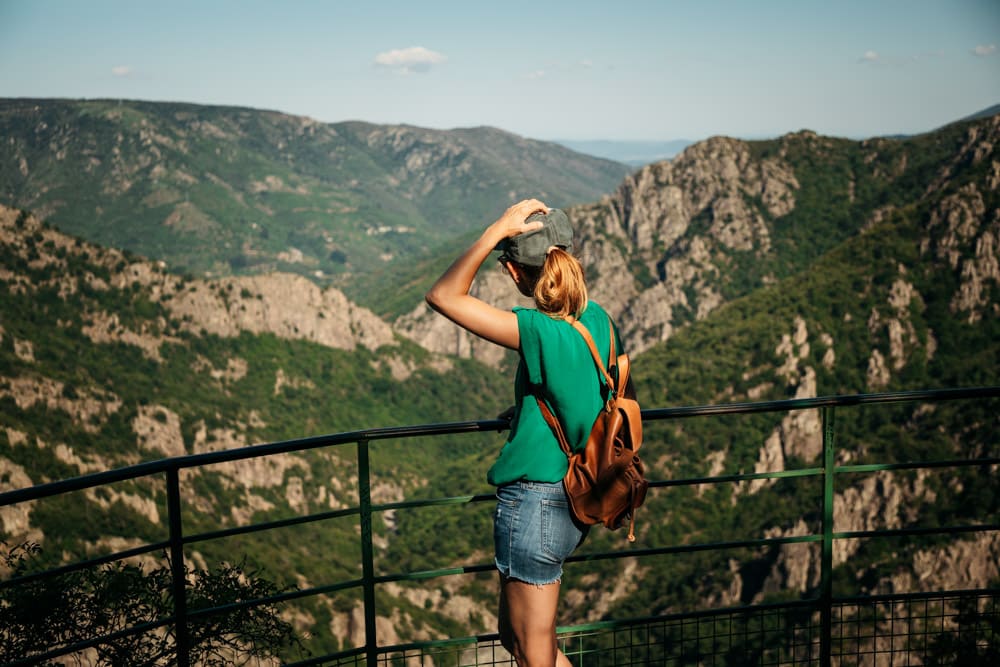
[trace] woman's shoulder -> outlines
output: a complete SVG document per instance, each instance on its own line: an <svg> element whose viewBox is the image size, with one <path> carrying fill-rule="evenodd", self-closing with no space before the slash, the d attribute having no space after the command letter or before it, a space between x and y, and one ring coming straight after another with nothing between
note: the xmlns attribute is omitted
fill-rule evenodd
<svg viewBox="0 0 1000 667"><path fill-rule="evenodd" d="M567 324L565 320L554 318L535 308L519 306L515 306L512 310L517 315L519 326L523 330L526 326L539 332L554 330L561 331ZM601 305L591 300L578 319L586 327L592 331L600 331L610 322L610 318Z"/></svg>
<svg viewBox="0 0 1000 667"><path fill-rule="evenodd" d="M581 315L580 319L585 325L591 322L602 322L610 319L607 313L600 304L594 301L588 301L587 305L584 311Z"/></svg>

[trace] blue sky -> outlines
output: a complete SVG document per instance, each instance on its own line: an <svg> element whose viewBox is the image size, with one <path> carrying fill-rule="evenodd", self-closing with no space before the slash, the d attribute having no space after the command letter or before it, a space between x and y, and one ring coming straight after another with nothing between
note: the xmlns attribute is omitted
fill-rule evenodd
<svg viewBox="0 0 1000 667"><path fill-rule="evenodd" d="M442 129L490 125L536 139L696 140L719 134L748 138L774 136L801 129L851 138L926 131L1000 102L1000 0L706 0L530 2L423 1L281 2L0 0L0 97L126 98L232 105L271 109L331 122L346 120L408 124Z"/></svg>

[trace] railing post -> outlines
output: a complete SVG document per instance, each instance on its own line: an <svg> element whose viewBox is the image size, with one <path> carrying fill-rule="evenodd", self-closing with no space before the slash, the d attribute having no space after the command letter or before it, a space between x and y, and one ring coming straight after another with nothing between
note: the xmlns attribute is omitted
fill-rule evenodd
<svg viewBox="0 0 1000 667"><path fill-rule="evenodd" d="M371 482L370 476L369 445L367 439L358 440L358 476L361 540L365 629L367 666L376 667L378 658L377 647L374 579L372 523Z"/></svg>
<svg viewBox="0 0 1000 667"><path fill-rule="evenodd" d="M831 667L832 633L832 565L834 514L834 472L835 466L834 407L824 407L822 411L823 433L823 486L822 529L823 534L821 558L820 604L821 610L820 665L824 667Z"/></svg>
<svg viewBox="0 0 1000 667"><path fill-rule="evenodd" d="M175 637L177 656L177 666L182 667L189 667L189 636L187 622L186 586L180 499L178 467L171 467L166 471L167 479L167 489L170 555L175 624Z"/></svg>

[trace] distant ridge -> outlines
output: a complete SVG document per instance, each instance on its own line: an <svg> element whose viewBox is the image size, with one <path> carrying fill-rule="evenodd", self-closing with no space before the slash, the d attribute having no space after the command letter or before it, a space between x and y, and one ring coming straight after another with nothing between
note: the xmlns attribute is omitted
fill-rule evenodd
<svg viewBox="0 0 1000 667"><path fill-rule="evenodd" d="M22 193L33 198L0 214L0 491L151 460L382 426L467 421L491 417L511 404L510 374L497 372L516 362L497 346L460 337L453 323L429 311L421 295L485 219L486 194L559 174L561 163L589 171L604 162L488 129L437 132L397 126L323 124L275 113L189 107L80 105L34 113L32 104L0 125L0 198ZM715 136L628 175L612 194L567 209L577 226L592 299L608 308L635 363L636 390L649 407L778 401L841 394L994 385L1000 375L1000 279L995 231L1000 210L1000 115L902 140L831 138L805 130L762 142ZM996 585L1000 533L920 538L925 526L971 525L1000 504L1000 473L994 465L954 466L924 477L907 468L912 461L952 461L997 451L995 400L848 411L837 419L838 460L891 466L843 477L832 503L845 530L913 530L905 541L845 540L832 565L838 592L869 598L888 590L957 591ZM589 560L622 538L595 530L565 581L565 617L591 623L681 608L736 608L809 597L820 587L819 550L792 543L818 523L813 485L789 477L651 494L640 540L654 548L696 539L723 545L767 535L776 542L633 565ZM344 448L320 447L259 461L207 466L184 476L185 531L205 535L272 520L286 524L271 537L250 540L236 533L192 545L191 562L209 567L242 559L296 592L282 604L313 653L365 642L356 592L313 588L358 577L356 517L337 515L357 502L360 455ZM411 512L409 499L479 494L505 432L383 441L371 449L372 500L400 508L370 525L380 571L412 572L475 565L491 548L488 513L465 507ZM825 424L814 409L727 420L659 420L646 430L650 476L736 478L753 471L794 474L823 460ZM156 481L0 512L3 541L43 543L48 566L64 565L163 539L163 483ZM378 640L385 645L493 632L495 594L484 571L452 587L380 586L378 593ZM138 241L187 241L193 252L237 259L226 276L177 275L175 266L77 240L24 210L28 205L99 233L95 218ZM292 269L322 269L322 262L346 265L343 283L374 305L387 293L395 304L375 312L338 285L315 285ZM485 262L475 293L498 306L517 295L495 262ZM407 271L385 270L376 291L361 289L360 272L395 250ZM319 513L329 519L299 527L284 520ZM466 229L442 219L447 209L462 214ZM410 261L430 256L418 272Z"/></svg>
<svg viewBox="0 0 1000 667"><path fill-rule="evenodd" d="M125 249L166 262L174 270L205 276L291 271L325 282L372 271L398 259L422 256L432 247L480 227L516 199L534 195L560 208L594 200L615 190L631 167L489 127L441 131L405 125L378 125L359 121L327 123L304 117L248 108L121 100L0 99L0 203L31 211L62 230L109 247Z"/></svg>
<svg viewBox="0 0 1000 667"><path fill-rule="evenodd" d="M686 139L681 139L666 141L620 140L578 140L552 139L551 141L577 152L622 163L634 167L638 167L673 158L687 147L698 142ZM965 122L993 116L1000 113L1000 104L996 104L980 111L945 124L944 126L957 122ZM899 133L888 135L880 135L881 138L896 139L905 139L915 135ZM775 138L774 137L741 137L747 140L761 140Z"/></svg>
<svg viewBox="0 0 1000 667"><path fill-rule="evenodd" d="M970 121L993 116L1000 113L1000 104L996 104L959 120L958 122Z"/></svg>
<svg viewBox="0 0 1000 667"><path fill-rule="evenodd" d="M624 163L634 167L642 166L674 157L685 148L695 142L690 140L684 139L665 141L644 141L640 140L628 141L606 140L564 140L556 139L552 141L580 153Z"/></svg>

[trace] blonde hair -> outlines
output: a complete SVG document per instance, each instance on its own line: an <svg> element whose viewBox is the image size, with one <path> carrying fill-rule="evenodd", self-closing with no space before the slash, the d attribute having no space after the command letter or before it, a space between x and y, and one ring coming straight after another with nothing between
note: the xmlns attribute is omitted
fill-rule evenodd
<svg viewBox="0 0 1000 667"><path fill-rule="evenodd" d="M545 261L539 272L533 291L534 302L539 310L554 318L563 319L570 315L578 318L588 303L588 294L582 265L578 259L561 248L555 246L547 253Z"/></svg>

